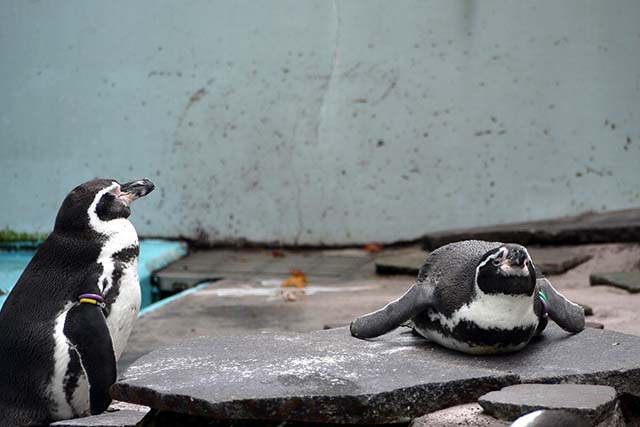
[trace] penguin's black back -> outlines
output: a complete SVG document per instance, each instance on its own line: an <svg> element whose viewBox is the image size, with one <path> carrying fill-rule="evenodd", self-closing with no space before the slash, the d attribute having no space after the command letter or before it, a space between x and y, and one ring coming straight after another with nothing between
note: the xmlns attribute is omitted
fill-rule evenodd
<svg viewBox="0 0 640 427"><path fill-rule="evenodd" d="M55 319L67 302L76 301L78 296L84 293L98 293L97 280L101 272L101 266L96 262L100 251L101 236L91 231L71 235L54 231L41 245L7 298L0 312L0 365L3 371L0 381L0 426L5 415L9 420L22 419L26 422L47 417L47 385L53 374L54 362L53 350L55 346L53 336Z"/></svg>

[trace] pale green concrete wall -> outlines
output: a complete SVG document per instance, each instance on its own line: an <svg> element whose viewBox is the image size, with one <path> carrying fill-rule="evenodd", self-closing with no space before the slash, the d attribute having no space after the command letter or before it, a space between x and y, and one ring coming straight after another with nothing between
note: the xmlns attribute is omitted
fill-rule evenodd
<svg viewBox="0 0 640 427"><path fill-rule="evenodd" d="M57 207L67 191L79 182L99 175L126 180L146 176L155 181L160 190L134 207L134 222L142 235L317 244L338 244L415 238L430 230L552 217L594 210L640 206L640 1L380 1L374 0L328 1L39 1L5 0L0 11L0 145L0 226L25 231L50 230Z"/></svg>

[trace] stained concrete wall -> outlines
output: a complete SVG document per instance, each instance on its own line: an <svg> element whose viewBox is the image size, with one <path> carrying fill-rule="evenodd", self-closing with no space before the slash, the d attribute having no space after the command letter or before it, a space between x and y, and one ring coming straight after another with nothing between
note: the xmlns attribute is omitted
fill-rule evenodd
<svg viewBox="0 0 640 427"><path fill-rule="evenodd" d="M99 175L124 180L146 176L155 181L160 190L134 207L134 221L141 234L224 240L280 241L284 243L333 244L414 239L429 230L541 218L640 205L640 1L376 1L175 1L143 0L136 2L5 0L0 11L0 145L0 226L25 231L47 231L64 194L79 182Z"/></svg>

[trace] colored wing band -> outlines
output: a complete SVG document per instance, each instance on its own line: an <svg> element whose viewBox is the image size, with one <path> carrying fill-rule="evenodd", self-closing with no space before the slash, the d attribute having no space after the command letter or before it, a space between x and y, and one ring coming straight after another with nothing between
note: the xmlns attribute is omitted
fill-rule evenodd
<svg viewBox="0 0 640 427"><path fill-rule="evenodd" d="M540 300L541 301L544 312L544 316L547 316L548 314L548 301L546 295L541 291L538 292Z"/></svg>
<svg viewBox="0 0 640 427"><path fill-rule="evenodd" d="M96 305L102 308L105 308L106 304L104 302L104 298L101 296L97 294L83 294L78 297L78 299L79 303L84 304L89 304Z"/></svg>

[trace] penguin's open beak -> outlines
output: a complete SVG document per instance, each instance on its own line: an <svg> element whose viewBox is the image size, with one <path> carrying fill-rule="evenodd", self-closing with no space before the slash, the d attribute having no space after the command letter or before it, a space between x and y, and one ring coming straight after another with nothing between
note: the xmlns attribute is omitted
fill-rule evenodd
<svg viewBox="0 0 640 427"><path fill-rule="evenodd" d="M155 186L151 181L145 178L145 179L130 182L120 185L120 193L117 197L129 204L135 200L148 194L154 190Z"/></svg>

